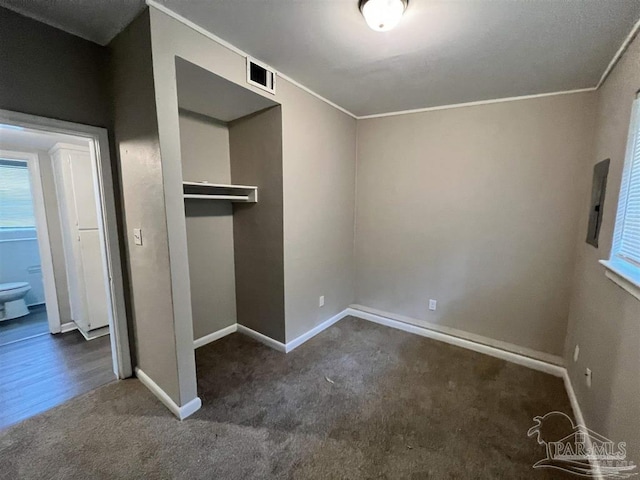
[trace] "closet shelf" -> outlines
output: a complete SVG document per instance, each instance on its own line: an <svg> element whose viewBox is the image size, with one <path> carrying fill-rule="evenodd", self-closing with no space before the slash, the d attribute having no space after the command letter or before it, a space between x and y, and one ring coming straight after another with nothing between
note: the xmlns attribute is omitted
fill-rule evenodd
<svg viewBox="0 0 640 480"><path fill-rule="evenodd" d="M184 199L214 200L218 200L236 202L257 203L257 186L236 185L216 184L204 182L191 182L185 181L183 184Z"/></svg>

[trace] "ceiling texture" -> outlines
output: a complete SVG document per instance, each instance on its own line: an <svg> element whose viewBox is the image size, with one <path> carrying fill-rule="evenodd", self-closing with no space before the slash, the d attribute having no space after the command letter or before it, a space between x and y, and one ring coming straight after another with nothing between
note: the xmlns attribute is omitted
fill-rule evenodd
<svg viewBox="0 0 640 480"><path fill-rule="evenodd" d="M595 87L612 59L640 17L640 0L411 0L399 25L390 32L376 32L368 28L358 9L358 0L156 0L161 4L356 115L360 116L462 103ZM90 0L0 0L6 7L104 45L145 7L141 0L112 0L101 2Z"/></svg>

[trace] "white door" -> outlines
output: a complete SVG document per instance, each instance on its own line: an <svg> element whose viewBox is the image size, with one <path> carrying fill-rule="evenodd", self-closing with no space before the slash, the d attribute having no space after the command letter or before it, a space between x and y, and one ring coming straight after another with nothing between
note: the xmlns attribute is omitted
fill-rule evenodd
<svg viewBox="0 0 640 480"><path fill-rule="evenodd" d="M66 260L72 318L78 327L86 333L108 325L108 298L106 280L107 276L103 265L96 196L97 186L90 154L88 149L62 145L54 147L53 161L62 227L64 248Z"/></svg>

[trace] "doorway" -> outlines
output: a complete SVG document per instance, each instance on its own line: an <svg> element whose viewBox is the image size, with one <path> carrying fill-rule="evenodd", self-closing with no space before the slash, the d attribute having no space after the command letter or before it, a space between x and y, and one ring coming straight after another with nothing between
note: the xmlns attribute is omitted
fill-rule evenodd
<svg viewBox="0 0 640 480"><path fill-rule="evenodd" d="M131 376L131 367L111 169L106 129L0 110L0 365L0 429L116 379Z"/></svg>

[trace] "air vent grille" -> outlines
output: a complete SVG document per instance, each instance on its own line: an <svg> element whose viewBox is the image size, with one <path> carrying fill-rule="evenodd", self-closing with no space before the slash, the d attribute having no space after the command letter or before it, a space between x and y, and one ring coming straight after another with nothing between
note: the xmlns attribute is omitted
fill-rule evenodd
<svg viewBox="0 0 640 480"><path fill-rule="evenodd" d="M270 93L275 94L276 90L276 73L265 65L255 61L254 59L247 57L247 82Z"/></svg>

